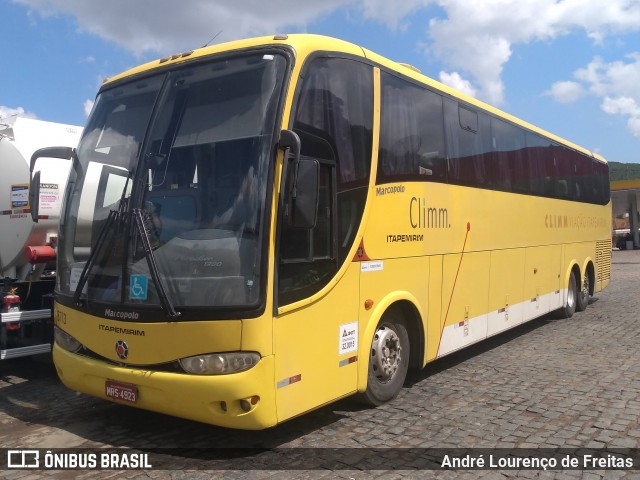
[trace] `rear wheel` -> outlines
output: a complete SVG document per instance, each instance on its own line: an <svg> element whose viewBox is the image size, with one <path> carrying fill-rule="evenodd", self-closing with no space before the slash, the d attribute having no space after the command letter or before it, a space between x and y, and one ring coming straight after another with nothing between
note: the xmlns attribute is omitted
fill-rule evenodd
<svg viewBox="0 0 640 480"><path fill-rule="evenodd" d="M364 402L370 405L378 406L394 398L400 391L404 383L408 369L410 352L408 335L405 326L391 315L386 313L378 325L371 344L369 359L367 387L361 397Z"/></svg>
<svg viewBox="0 0 640 480"><path fill-rule="evenodd" d="M559 318L569 318L575 313L576 309L576 305L579 292L577 287L578 283L574 272L570 273L567 295L567 301L564 307L560 308L557 312Z"/></svg>
<svg viewBox="0 0 640 480"><path fill-rule="evenodd" d="M582 283L582 288L577 292L576 301L576 306L575 310L578 312L584 311L588 305L590 293L590 277L588 273L589 272L585 272L584 280Z"/></svg>

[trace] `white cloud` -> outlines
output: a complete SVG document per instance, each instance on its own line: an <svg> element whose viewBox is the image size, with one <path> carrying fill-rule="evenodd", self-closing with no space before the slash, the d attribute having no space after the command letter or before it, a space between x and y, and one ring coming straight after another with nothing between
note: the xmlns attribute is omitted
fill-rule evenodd
<svg viewBox="0 0 640 480"><path fill-rule="evenodd" d="M577 70L573 75L579 80L589 85L590 92L601 97L608 95L624 96L628 96L632 98L640 98L640 66L640 53L634 53L627 55L629 62L617 61L606 63L599 57L595 57L585 68Z"/></svg>
<svg viewBox="0 0 640 480"><path fill-rule="evenodd" d="M619 115L628 117L627 126L630 132L636 137L640 137L640 107L639 100L637 99L622 96L620 97L605 97L601 105L602 110L607 113L613 115Z"/></svg>
<svg viewBox="0 0 640 480"><path fill-rule="evenodd" d="M631 133L636 137L640 137L640 117L635 116L637 117L630 117L627 123L627 126Z"/></svg>
<svg viewBox="0 0 640 480"><path fill-rule="evenodd" d="M448 73L448 72L441 71L439 74L439 78L441 82L466 94L473 97L476 97L477 93L471 82L461 77L461 75L457 72Z"/></svg>
<svg viewBox="0 0 640 480"><path fill-rule="evenodd" d="M640 53L633 53L626 56L628 61L616 61L608 63L604 62L602 58L596 56L586 67L574 71L573 76L579 82L571 81L557 82L551 89L552 93L556 85L563 84L567 85L574 84L582 91L602 99L601 108L604 112L610 115L619 115L627 118L627 127L634 136L640 136L640 76Z"/></svg>
<svg viewBox="0 0 640 480"><path fill-rule="evenodd" d="M582 31L596 42L602 42L609 35L640 31L640 2L636 0L608 0L604 2L589 0L407 0L399 3L386 0L325 0L321 2L301 2L297 0L237 0L233 2L212 2L208 0L135 0L112 0L108 3L71 0L13 0L29 7L31 19L57 13L69 14L76 18L80 29L113 42L137 55L150 51L163 55L202 45L221 30L215 41L220 42L253 35L305 29L307 24L342 7L349 12L360 12L365 19L376 21L391 29L404 29L408 23L424 22L425 36L429 41L428 54L442 61L449 71L459 72L470 79L469 85L477 92L477 96L495 104L504 103L505 88L502 78L503 70L518 45L541 41L548 42L565 35ZM427 12L438 12L436 17L429 19L423 14L426 6L437 7ZM594 74L585 70L585 75Z"/></svg>
<svg viewBox="0 0 640 480"><path fill-rule="evenodd" d="M581 84L573 81L560 81L554 83L551 87L551 89L544 93L553 97L556 102L564 104L567 103L573 103L583 96L585 92Z"/></svg>
<svg viewBox="0 0 640 480"><path fill-rule="evenodd" d="M595 2L587 0L487 0L480 2L471 2L467 0L438 0L448 17L442 19L436 18L430 21L429 34L433 41L433 50L436 56L454 68L469 71L480 87L479 95L490 102L498 104L504 102L504 86L502 80L502 69L509 60L515 45L539 41L549 41L576 31L582 31L598 42L611 33L621 33L640 30L640 5L637 1L621 0L609 0L605 2Z"/></svg>
<svg viewBox="0 0 640 480"><path fill-rule="evenodd" d="M601 106L606 113L614 115L625 115L637 117L640 117L640 107L635 99L627 97L617 97L613 98L609 97L605 97Z"/></svg>
<svg viewBox="0 0 640 480"><path fill-rule="evenodd" d="M182 0L178 2L171 0L111 0L106 7L104 2L68 0L13 0L30 7L32 17L34 11L43 17L55 12L72 15L77 19L79 29L113 42L137 55L150 51L161 54L173 53L203 45L221 30L220 35L215 39L216 43L255 35L281 33L285 27L303 27L309 22L348 3L352 0L324 0L320 2L300 2L292 0L237 0L233 2L212 2L208 0Z"/></svg>
<svg viewBox="0 0 640 480"><path fill-rule="evenodd" d="M83 102L83 106L85 117L88 117L92 110L95 102L91 99L88 99Z"/></svg>
<svg viewBox="0 0 640 480"><path fill-rule="evenodd" d="M396 1L382 0L361 0L358 2L352 2L357 6L361 8L364 17L382 23L392 30L401 30L405 28L409 19L407 18L421 8L435 2L428 0L404 0L400 2Z"/></svg>
<svg viewBox="0 0 640 480"><path fill-rule="evenodd" d="M17 107L15 108L3 106L0 105L0 123L13 123L16 117L37 118L37 116L33 113L25 111L23 107Z"/></svg>

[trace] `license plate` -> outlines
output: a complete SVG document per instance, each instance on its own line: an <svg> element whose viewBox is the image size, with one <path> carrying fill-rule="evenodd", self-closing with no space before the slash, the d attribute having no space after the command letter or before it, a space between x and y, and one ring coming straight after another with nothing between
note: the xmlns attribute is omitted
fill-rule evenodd
<svg viewBox="0 0 640 480"><path fill-rule="evenodd" d="M122 383L110 380L106 380L105 385L105 395L109 398L130 403L136 403L138 398L138 388L134 385Z"/></svg>

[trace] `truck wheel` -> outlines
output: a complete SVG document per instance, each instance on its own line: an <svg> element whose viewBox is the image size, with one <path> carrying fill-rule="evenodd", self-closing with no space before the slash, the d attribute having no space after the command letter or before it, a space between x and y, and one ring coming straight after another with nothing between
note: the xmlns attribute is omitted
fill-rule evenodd
<svg viewBox="0 0 640 480"><path fill-rule="evenodd" d="M404 383L408 370L410 351L408 334L404 325L396 319L392 318L393 314L385 313L379 323L373 338L370 350L367 385L366 391L362 395L362 400L369 405L378 406L394 398L400 391Z"/></svg>
<svg viewBox="0 0 640 480"><path fill-rule="evenodd" d="M582 284L582 288L577 291L576 300L576 306L575 310L578 312L584 311L588 305L590 293L590 278L588 272L585 272L584 280Z"/></svg>
<svg viewBox="0 0 640 480"><path fill-rule="evenodd" d="M558 318L570 318L574 314L576 310L577 298L579 293L577 287L578 283L576 280L576 276L573 271L570 275L567 296L567 302L565 306L558 309L556 313Z"/></svg>

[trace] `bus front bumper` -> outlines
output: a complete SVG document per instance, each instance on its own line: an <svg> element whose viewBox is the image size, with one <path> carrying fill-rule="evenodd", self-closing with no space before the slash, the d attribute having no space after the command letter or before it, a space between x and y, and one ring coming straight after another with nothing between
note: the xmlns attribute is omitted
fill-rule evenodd
<svg viewBox="0 0 640 480"><path fill-rule="evenodd" d="M210 376L170 373L116 366L69 352L54 344L53 356L58 376L68 388L100 398L121 404L224 427L252 430L267 428L277 424L275 401L274 370L273 356L263 357L252 369L234 374ZM135 388L135 403L109 398L106 394L107 380Z"/></svg>

